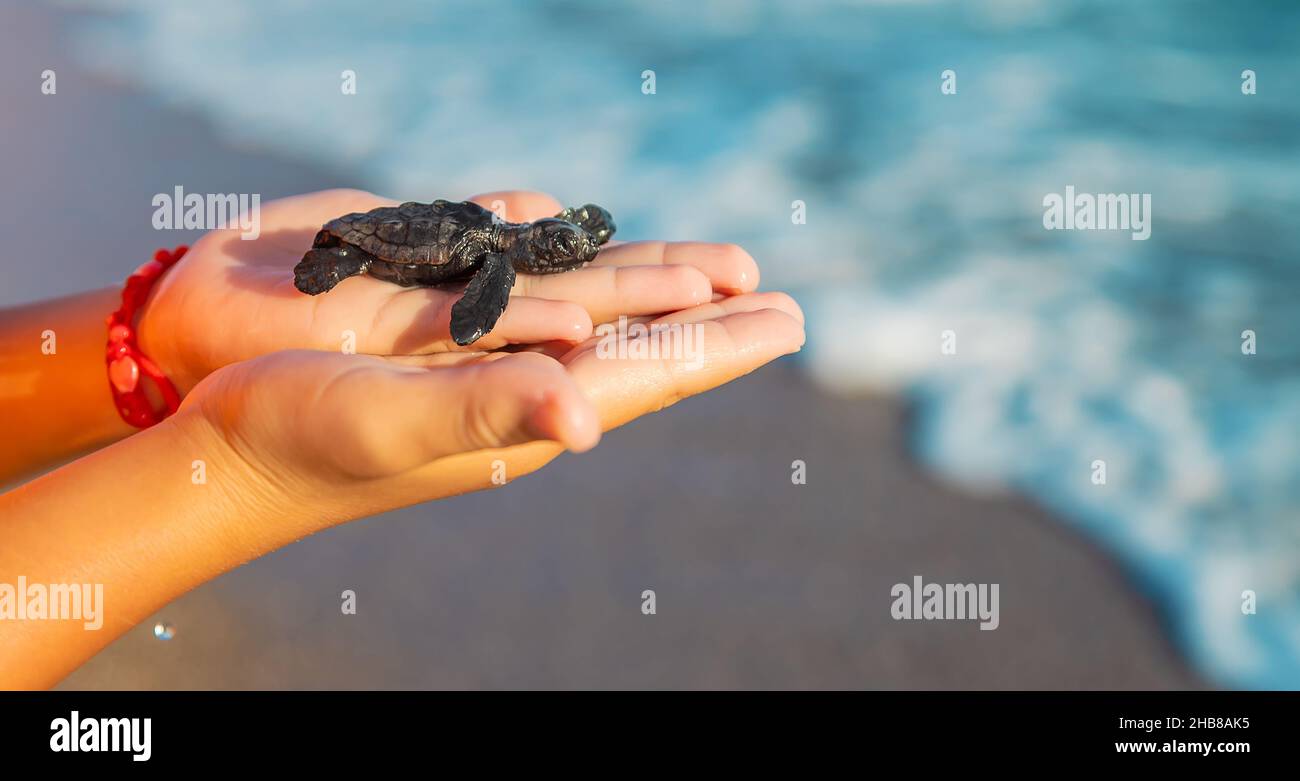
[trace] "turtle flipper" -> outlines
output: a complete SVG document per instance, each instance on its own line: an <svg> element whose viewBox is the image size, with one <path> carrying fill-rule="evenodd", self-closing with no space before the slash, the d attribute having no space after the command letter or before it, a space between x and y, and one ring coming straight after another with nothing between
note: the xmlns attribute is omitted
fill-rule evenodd
<svg viewBox="0 0 1300 781"><path fill-rule="evenodd" d="M294 278L295 286L299 291L312 295L324 293L330 290L345 278L365 273L374 257L353 247L336 246L309 250L294 268Z"/></svg>
<svg viewBox="0 0 1300 781"><path fill-rule="evenodd" d="M482 265L471 279L463 295L452 308L450 325L451 335L457 344L463 346L470 344L490 332L507 306L516 275L513 266L504 254L491 253L486 255Z"/></svg>
<svg viewBox="0 0 1300 781"><path fill-rule="evenodd" d="M617 227L610 213L601 207L594 204L587 204L580 207L563 209L555 218L578 225L593 237L598 245L602 245L608 241L616 231Z"/></svg>

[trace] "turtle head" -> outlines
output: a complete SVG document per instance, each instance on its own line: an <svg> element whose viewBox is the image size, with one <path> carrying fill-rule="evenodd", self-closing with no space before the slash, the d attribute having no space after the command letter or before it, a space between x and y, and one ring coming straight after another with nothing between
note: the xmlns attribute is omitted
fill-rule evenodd
<svg viewBox="0 0 1300 781"><path fill-rule="evenodd" d="M576 225L559 219L546 218L523 227L522 234L515 243L513 249L517 266L534 273L545 273L549 271L562 271L582 265L595 258L599 250L599 246L591 235Z"/></svg>

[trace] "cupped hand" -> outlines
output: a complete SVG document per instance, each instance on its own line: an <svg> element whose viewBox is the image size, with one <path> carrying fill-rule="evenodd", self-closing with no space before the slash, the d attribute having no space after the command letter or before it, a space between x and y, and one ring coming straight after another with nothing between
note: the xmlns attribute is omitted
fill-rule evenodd
<svg viewBox="0 0 1300 781"><path fill-rule="evenodd" d="M623 334L623 349L609 342L619 334L596 335L557 357L533 352L469 352L390 358L311 351L287 351L228 366L197 385L171 423L207 432L200 439L240 466L250 484L242 493L282 504L291 535L309 534L332 524L423 501L490 487L537 470L567 448L578 452L595 446L601 432L728 382L797 349L803 344L802 313L790 297L777 293L735 295L637 324L655 327ZM679 352L672 347L671 338L690 329L690 345ZM653 352L648 340L659 340Z"/></svg>
<svg viewBox="0 0 1300 781"><path fill-rule="evenodd" d="M457 288L406 288L365 276L346 279L326 295L306 296L294 288L292 270L323 223L339 215L396 203L360 190L330 190L272 201L261 208L259 237L245 241L237 229L209 231L158 283L142 313L138 331L142 349L158 362L183 393L221 366L284 349L349 350L372 355L433 354L461 350L449 336L450 309L461 293ZM756 288L759 274L753 260L735 245L654 242L610 243L588 267L557 275L518 275L510 303L494 330L467 349L478 351L542 342L579 343L592 333L593 323L678 310L712 300L715 294L745 293ZM538 193L511 191L478 195L471 199L513 222L525 222L556 214L563 207L552 197Z"/></svg>

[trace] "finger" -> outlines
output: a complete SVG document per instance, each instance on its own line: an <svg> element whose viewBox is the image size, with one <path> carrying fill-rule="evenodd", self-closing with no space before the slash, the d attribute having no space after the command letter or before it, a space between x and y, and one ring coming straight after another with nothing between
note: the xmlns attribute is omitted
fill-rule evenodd
<svg viewBox="0 0 1300 781"><path fill-rule="evenodd" d="M700 270L686 266L635 266L623 268L609 267L580 269L563 274L547 275L519 275L514 292L525 297L570 301L584 307L593 322L607 322L622 316L635 316L680 310L709 301L712 296L712 288L707 277Z"/></svg>
<svg viewBox="0 0 1300 781"><path fill-rule="evenodd" d="M757 288L760 274L757 265L751 256L738 245L695 242L635 241L607 247L601 250L592 265L600 266L686 265L697 268L707 276L714 289L734 293L750 292Z"/></svg>
<svg viewBox="0 0 1300 781"><path fill-rule="evenodd" d="M675 311L656 318L651 322L660 323L690 323L723 317L729 314L757 311L767 309L782 311L794 319L802 326L806 322L801 308L793 298L784 292L773 291L760 293L751 293L733 296L679 311Z"/></svg>
<svg viewBox="0 0 1300 781"><path fill-rule="evenodd" d="M369 356L346 356L349 365L324 382L310 412L318 424L309 430L321 452L331 452L349 473L377 477L400 474L444 457L538 441L550 441L577 452L589 449L599 441L600 431L596 411L561 364L545 356L523 354L447 368L401 366Z"/></svg>
<svg viewBox="0 0 1300 781"><path fill-rule="evenodd" d="M690 325L693 333L683 339L692 347L680 355L669 357L629 344L626 355L656 355L660 357L620 357L591 350L580 351L569 357L568 368L586 394L597 406L603 429L608 430L642 415L662 409L683 398L703 392L743 375L776 358L799 350L804 340L803 328L794 317L778 309L740 312ZM634 341L658 338L652 335Z"/></svg>
<svg viewBox="0 0 1300 781"><path fill-rule="evenodd" d="M622 324L628 327L635 325L694 323L720 318L732 314L770 309L783 312L791 317L802 327L804 323L804 315L798 304L787 294L781 292L746 293L659 316L630 317ZM601 326L594 335L575 346L557 342L535 345L532 350L566 360L582 351L590 349L600 341L614 335L607 326Z"/></svg>
<svg viewBox="0 0 1300 781"><path fill-rule="evenodd" d="M488 361L496 357L503 357L510 354L503 352L476 352L452 352L410 355L393 355L375 356L389 363L398 366L428 368L442 368L466 365L482 361Z"/></svg>
<svg viewBox="0 0 1300 781"><path fill-rule="evenodd" d="M472 196L469 200L495 212L502 220L515 223L530 222L547 217L553 217L561 211L563 207L554 197L540 192L517 190L510 191L496 191Z"/></svg>
<svg viewBox="0 0 1300 781"><path fill-rule="evenodd" d="M384 290L385 299L372 304L352 299L321 297L314 315L318 322L332 324L330 332L316 331L317 349L337 349L339 344L338 326L346 325L356 334L357 350L364 353L384 355L461 351L467 349L456 344L450 333L451 309L460 296L458 292L427 288ZM491 350L508 345L555 340L572 344L587 338L592 333L592 320L584 308L574 303L519 296L511 298L493 330L467 348L471 350ZM372 283L392 288L386 283L375 280L345 280L344 284Z"/></svg>
<svg viewBox="0 0 1300 781"><path fill-rule="evenodd" d="M420 375L406 374L411 392L422 399L424 442L431 459L458 453L497 448L539 440L551 440L577 452L592 449L600 439L600 428L595 410L563 367L553 359L531 354L517 354L446 370L431 370ZM423 421L411 420L413 426ZM427 425L436 419L437 425Z"/></svg>

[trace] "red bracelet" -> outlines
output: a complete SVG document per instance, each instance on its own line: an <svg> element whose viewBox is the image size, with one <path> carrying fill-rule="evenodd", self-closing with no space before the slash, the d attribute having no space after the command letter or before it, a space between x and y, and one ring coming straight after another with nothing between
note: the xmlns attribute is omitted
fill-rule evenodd
<svg viewBox="0 0 1300 781"><path fill-rule="evenodd" d="M147 428L176 412L180 403L180 394L155 363L142 353L137 343L133 325L137 310L144 304L155 281L185 254L187 247L182 245L171 251L160 249L155 252L153 260L142 265L127 278L122 295L122 306L107 318L108 338L106 353L107 373L116 408L126 422L139 428ZM151 405L140 382L142 374L152 380L165 405L164 410L155 410Z"/></svg>

